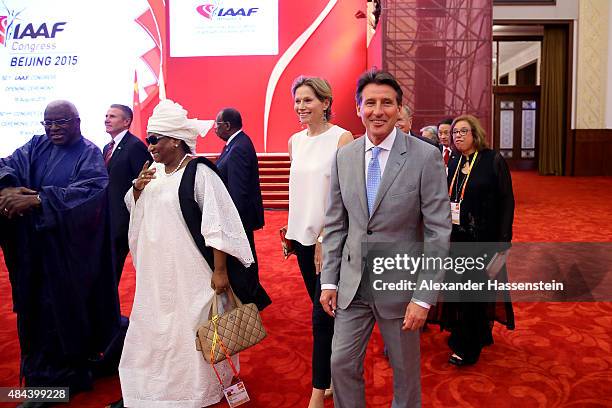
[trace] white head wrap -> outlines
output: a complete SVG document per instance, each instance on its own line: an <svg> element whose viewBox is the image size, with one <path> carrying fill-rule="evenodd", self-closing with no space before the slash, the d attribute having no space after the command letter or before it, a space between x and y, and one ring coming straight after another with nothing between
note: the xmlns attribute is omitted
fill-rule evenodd
<svg viewBox="0 0 612 408"><path fill-rule="evenodd" d="M214 122L213 120L205 120L191 119L187 118L187 111L179 104L167 99L163 99L154 109L152 115L149 119L147 129L147 133L154 133L162 135L185 141L191 152L195 154L196 142L198 135L204 136L212 126Z"/></svg>

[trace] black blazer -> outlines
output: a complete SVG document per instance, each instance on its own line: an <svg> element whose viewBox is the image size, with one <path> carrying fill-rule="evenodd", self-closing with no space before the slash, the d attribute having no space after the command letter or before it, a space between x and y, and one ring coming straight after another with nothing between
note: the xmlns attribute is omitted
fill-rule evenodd
<svg viewBox="0 0 612 408"><path fill-rule="evenodd" d="M230 144L226 146L217 160L216 165L233 201L236 206L245 229L252 231L262 228L264 224L264 217L263 204L259 180L259 170L257 158L252 141L242 130L232 140Z"/></svg>
<svg viewBox="0 0 612 408"><path fill-rule="evenodd" d="M115 150L108 165L109 179L109 187L108 185L111 221L111 232L114 240L123 236L127 238L129 222L129 213L124 202L125 195L131 186L132 180L136 178L142 169L143 165L147 160L152 161L152 158L145 145L142 141L128 131L124 136ZM102 154L106 153L107 147L106 145Z"/></svg>
<svg viewBox="0 0 612 408"><path fill-rule="evenodd" d="M451 161L457 160L459 159L457 159L460 155L453 145L451 148L450 146L449 159L449 166ZM443 151L443 146L440 142L440 147L442 153Z"/></svg>
<svg viewBox="0 0 612 408"><path fill-rule="evenodd" d="M442 148L440 144L428 138L416 134L411 131L410 130L409 135L413 136L418 139L425 142L430 144L438 148L439 151L442 152Z"/></svg>

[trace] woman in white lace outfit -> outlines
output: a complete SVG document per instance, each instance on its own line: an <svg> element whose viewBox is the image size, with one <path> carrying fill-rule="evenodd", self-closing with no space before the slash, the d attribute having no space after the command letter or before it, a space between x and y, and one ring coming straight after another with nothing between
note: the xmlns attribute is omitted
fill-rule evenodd
<svg viewBox="0 0 612 408"><path fill-rule="evenodd" d="M119 369L123 398L126 407L156 407L191 408L207 406L219 402L223 396L222 387L211 366L194 347L197 327L207 321L214 294L224 292L229 286L225 263L226 253L234 256L247 266L253 262L252 253L237 211L223 183L213 170L203 164L198 164L195 179L194 197L203 214L200 230L208 246L214 248L214 272L200 253L190 234L180 209L178 190L185 167L190 160L198 134L204 130L200 121L187 119L186 112L180 105L165 99L155 109L147 127L149 150L155 162L148 168L148 161L125 198L130 214L129 244L136 271L136 293ZM233 375L230 365L225 361L215 365L225 387L229 386ZM232 360L238 369L238 360L236 355Z"/></svg>

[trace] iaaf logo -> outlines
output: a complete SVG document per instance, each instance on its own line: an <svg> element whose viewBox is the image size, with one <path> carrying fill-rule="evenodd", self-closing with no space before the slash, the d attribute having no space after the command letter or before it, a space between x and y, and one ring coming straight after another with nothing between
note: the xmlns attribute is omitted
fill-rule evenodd
<svg viewBox="0 0 612 408"><path fill-rule="evenodd" d="M7 45L7 40L11 37L14 23L18 18L18 16L25 10L18 11L10 10L4 5L6 15L0 15L0 45L6 47Z"/></svg>
<svg viewBox="0 0 612 408"><path fill-rule="evenodd" d="M256 7L247 9L245 8L222 8L217 5L213 4L204 4L196 7L197 12L204 17L211 20L215 17L225 17L227 16L232 17L241 16L248 17L258 12L259 8Z"/></svg>
<svg viewBox="0 0 612 408"><path fill-rule="evenodd" d="M7 15L0 16L0 45L6 47L9 39L14 39L18 40L28 37L35 40L37 37L54 38L58 32L64 31L63 27L68 23L64 22L59 22L55 23L49 28L46 23L35 25L31 23L27 23L22 28L22 24L14 24L23 10L16 12L6 9Z"/></svg>

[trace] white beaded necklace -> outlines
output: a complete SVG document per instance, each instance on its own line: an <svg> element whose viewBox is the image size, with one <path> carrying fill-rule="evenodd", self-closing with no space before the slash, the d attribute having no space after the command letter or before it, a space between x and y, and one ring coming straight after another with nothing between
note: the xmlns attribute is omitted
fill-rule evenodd
<svg viewBox="0 0 612 408"><path fill-rule="evenodd" d="M181 167L183 163L189 155L187 154L185 154L183 158L181 160L178 165L173 171L169 173L165 173L167 177L168 176L169 177L175 174Z"/></svg>

